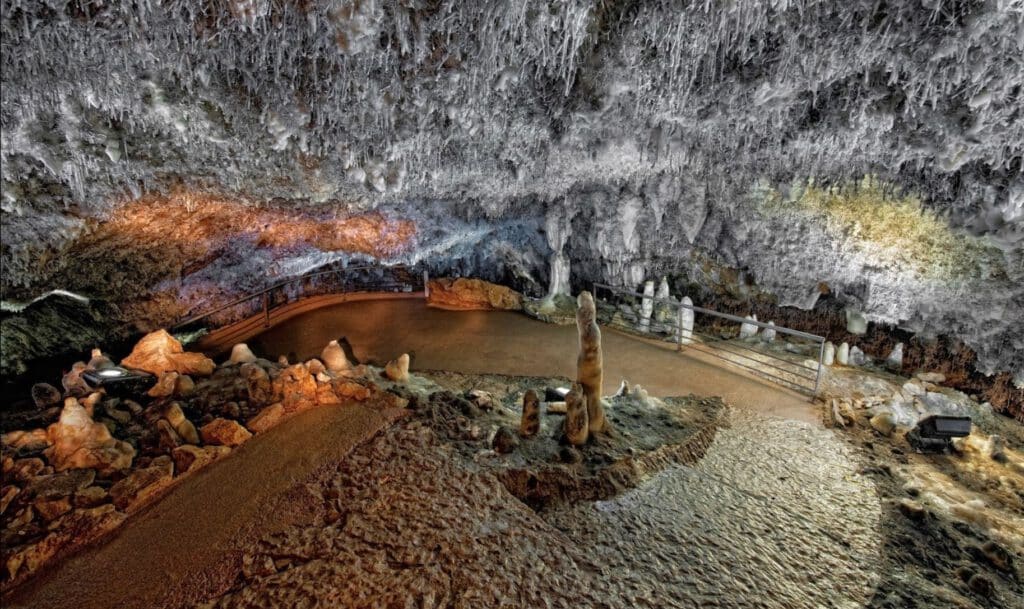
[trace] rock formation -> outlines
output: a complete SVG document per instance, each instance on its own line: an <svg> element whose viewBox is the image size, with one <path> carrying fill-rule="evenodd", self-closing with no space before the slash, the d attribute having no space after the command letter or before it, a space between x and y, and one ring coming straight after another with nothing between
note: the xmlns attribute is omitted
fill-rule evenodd
<svg viewBox="0 0 1024 609"><path fill-rule="evenodd" d="M69 397L66 401L59 420L48 428L47 436L51 445L45 452L47 459L58 472L75 468L90 468L106 473L129 468L135 455L135 450L129 443L115 439L105 425L93 421L91 417L77 399Z"/></svg>
<svg viewBox="0 0 1024 609"><path fill-rule="evenodd" d="M409 372L410 358L408 354L402 354L397 358L388 362L385 368L385 374L387 378L395 382L407 382L409 377Z"/></svg>
<svg viewBox="0 0 1024 609"><path fill-rule="evenodd" d="M429 295L427 301L428 305L453 310L521 310L523 306L522 297L519 293L507 287L477 279L455 278L441 278L430 281Z"/></svg>
<svg viewBox="0 0 1024 609"><path fill-rule="evenodd" d="M748 323L757 321L756 314L745 318L747 321L742 323L740 328L739 335L739 339L748 339L753 337L758 334L759 326L753 323Z"/></svg>
<svg viewBox="0 0 1024 609"><path fill-rule="evenodd" d="M246 343L238 343L233 346L228 362L230 364L234 364L236 365L255 362L257 358Z"/></svg>
<svg viewBox="0 0 1024 609"><path fill-rule="evenodd" d="M130 354L122 360L121 365L125 367L142 370L157 375L167 372L177 372L181 374L189 374L201 376L209 376L215 368L214 362L202 354L185 352L179 341L172 336L165 330L158 330L143 337L135 346Z"/></svg>
<svg viewBox="0 0 1024 609"><path fill-rule="evenodd" d="M827 366L831 366L834 365L836 357L836 349L835 344L829 341L824 344L822 355L822 363Z"/></svg>
<svg viewBox="0 0 1024 609"><path fill-rule="evenodd" d="M764 328L762 335L763 340L766 342L773 342L776 336L776 332L773 320L768 322L768 327Z"/></svg>
<svg viewBox="0 0 1024 609"><path fill-rule="evenodd" d="M887 357L885 364L888 369L898 372L902 370L903 360L903 342L895 344L896 345Z"/></svg>
<svg viewBox="0 0 1024 609"><path fill-rule="evenodd" d="M641 314L640 318L639 329L643 332L649 331L651 319L653 313L654 305L655 286L653 281L645 281L643 288L643 297L641 303Z"/></svg>
<svg viewBox="0 0 1024 609"><path fill-rule="evenodd" d="M243 427L236 421L222 418L216 418L202 427L200 431L205 444L233 447L240 445L252 437L252 433Z"/></svg>
<svg viewBox="0 0 1024 609"><path fill-rule="evenodd" d="M573 446L581 446L586 443L589 437L590 425L584 390L579 383L574 383L572 388L565 398L566 411L563 430L566 441Z"/></svg>
<svg viewBox="0 0 1024 609"><path fill-rule="evenodd" d="M48 383L37 383L31 387L31 395L34 405L41 410L55 406L61 403L62 395L58 389Z"/></svg>
<svg viewBox="0 0 1024 609"><path fill-rule="evenodd" d="M850 362L849 363L850 348L848 343L844 342L841 343L836 352L835 361L840 365L847 366Z"/></svg>
<svg viewBox="0 0 1024 609"><path fill-rule="evenodd" d="M607 427L601 395L603 379L603 361L600 330L596 322L596 307L592 295L586 291L582 291L577 298L577 325L579 341L579 351L577 361L577 381L580 386L588 415L588 425L589 433L603 433Z"/></svg>
<svg viewBox="0 0 1024 609"><path fill-rule="evenodd" d="M537 394L533 389L526 391L523 397L521 418L519 430L520 436L527 438L532 437L537 434L540 428L540 400Z"/></svg>
<svg viewBox="0 0 1024 609"><path fill-rule="evenodd" d="M322 351L320 359L328 371L335 373L339 373L348 370L350 366L344 351L337 340L331 340L328 344Z"/></svg>
<svg viewBox="0 0 1024 609"><path fill-rule="evenodd" d="M693 334L695 317L695 313L692 308L694 306L692 299L688 296L684 296L682 300L682 306L680 309L680 320L681 344L686 345L691 343L693 339Z"/></svg>

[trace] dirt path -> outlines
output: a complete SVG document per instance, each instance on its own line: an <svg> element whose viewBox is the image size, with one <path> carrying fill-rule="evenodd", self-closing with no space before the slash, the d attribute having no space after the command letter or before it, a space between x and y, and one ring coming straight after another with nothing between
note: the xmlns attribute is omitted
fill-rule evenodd
<svg viewBox="0 0 1024 609"><path fill-rule="evenodd" d="M335 465L351 451L402 415L402 410L376 410L360 406L318 408L303 413L277 427L250 440L224 460L187 479L148 511L134 518L109 541L73 557L4 600L4 607L33 607L52 609L150 608L196 600L203 593L224 589L235 571L231 567L238 555L231 548L250 532L262 535L286 528L290 523L288 509L295 509L294 496L283 502L287 491L322 468Z"/></svg>
<svg viewBox="0 0 1024 609"><path fill-rule="evenodd" d="M300 358L316 357L329 340L346 336L359 360L380 365L403 352L411 353L413 370L447 370L468 373L492 373L525 376L575 376L577 337L575 327L547 324L513 312L452 311L430 308L418 300L389 300L339 304L300 314L247 341L257 354L275 357L292 351ZM677 396L692 393L704 396L721 396L731 404L769 415L815 423L820 421L808 397L758 378L707 355L692 351L680 355L672 344L649 341L604 328L604 394L614 393L623 379L643 385L653 396Z"/></svg>

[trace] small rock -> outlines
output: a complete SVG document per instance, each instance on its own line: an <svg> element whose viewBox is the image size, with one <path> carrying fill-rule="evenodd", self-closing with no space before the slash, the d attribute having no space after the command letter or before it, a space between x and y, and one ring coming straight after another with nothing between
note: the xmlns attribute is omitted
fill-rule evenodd
<svg viewBox="0 0 1024 609"><path fill-rule="evenodd" d="M321 360L314 358L306 361L306 366L312 375L317 376L324 374L328 381L331 378L324 373L328 370Z"/></svg>
<svg viewBox="0 0 1024 609"><path fill-rule="evenodd" d="M49 498L59 498L71 496L79 491L92 485L95 481L96 473L93 469L75 469L68 471L35 478L26 486L26 492L33 496Z"/></svg>
<svg viewBox="0 0 1024 609"><path fill-rule="evenodd" d="M62 385L67 395L74 397L82 397L93 391L81 376L88 368L84 362L77 362L72 365L71 370L62 377Z"/></svg>
<svg viewBox="0 0 1024 609"><path fill-rule="evenodd" d="M240 445L252 437L251 433L235 421L221 418L217 418L212 421L201 428L201 433L204 443L208 444L228 446L232 447Z"/></svg>
<svg viewBox="0 0 1024 609"><path fill-rule="evenodd" d="M41 429L11 431L0 436L0 441L6 449L22 454L38 452L48 448L51 444L48 435L47 430Z"/></svg>
<svg viewBox="0 0 1024 609"><path fill-rule="evenodd" d="M0 492L0 515L4 514L11 503L20 493L20 489L18 487L11 485L9 486L5 485Z"/></svg>
<svg viewBox="0 0 1024 609"><path fill-rule="evenodd" d="M241 410L240 405L236 402L232 401L225 404L222 408L222 413L225 417L234 419L238 420L241 416Z"/></svg>
<svg viewBox="0 0 1024 609"><path fill-rule="evenodd" d="M557 402L545 402L545 412L548 414L560 414L565 415L567 410L566 403L567 402L561 401Z"/></svg>
<svg viewBox="0 0 1024 609"><path fill-rule="evenodd" d="M44 520L48 522L56 519L71 510L71 502L69 497L63 497L54 499L50 499L43 497L39 497L34 501L33 506L37 514Z"/></svg>
<svg viewBox="0 0 1024 609"><path fill-rule="evenodd" d="M474 389L467 392L466 397L484 411L491 411L495 409L496 402L493 396L488 392L476 389Z"/></svg>
<svg viewBox="0 0 1024 609"><path fill-rule="evenodd" d="M156 383L147 393L148 396L156 398L167 397L174 395L180 374L171 370L160 375Z"/></svg>
<svg viewBox="0 0 1024 609"><path fill-rule="evenodd" d="M179 476L187 472L194 472L227 455L232 451L228 446L207 446L201 447L190 445L186 445L175 449L171 454L177 473Z"/></svg>
<svg viewBox="0 0 1024 609"><path fill-rule="evenodd" d="M78 508L88 508L95 507L104 503L108 500L108 492L103 487L97 486L89 486L77 492L74 496L74 505Z"/></svg>
<svg viewBox="0 0 1024 609"><path fill-rule="evenodd" d="M899 506L900 511L909 519L915 521L920 521L924 519L926 512L923 505L910 499L901 499Z"/></svg>
<svg viewBox="0 0 1024 609"><path fill-rule="evenodd" d="M31 391L31 397L36 407L41 410L61 404L62 398L62 393L55 387L47 383L39 383L32 386Z"/></svg>
<svg viewBox="0 0 1024 609"><path fill-rule="evenodd" d="M163 452L168 452L183 444L182 438L173 427L166 419L159 419L156 424L159 439L158 446Z"/></svg>
<svg viewBox="0 0 1024 609"><path fill-rule="evenodd" d="M195 384L192 378L187 375L180 375L177 380L174 390L175 396L182 397L190 395L195 391Z"/></svg>
<svg viewBox="0 0 1024 609"><path fill-rule="evenodd" d="M173 462L168 458L165 462L154 458L153 465L133 472L110 488L109 494L115 506L119 509L126 511L133 511L145 505L162 493L173 482Z"/></svg>
<svg viewBox="0 0 1024 609"><path fill-rule="evenodd" d="M982 557L995 568L1005 572L1011 572L1013 567L1013 560L1011 554L1004 548L992 540L986 542L978 549Z"/></svg>
<svg viewBox="0 0 1024 609"><path fill-rule="evenodd" d="M408 354L402 354L397 358L388 362L385 368L385 374L387 378L395 382L407 382L409 377L409 369L410 359Z"/></svg>
<svg viewBox="0 0 1024 609"><path fill-rule="evenodd" d="M228 363L237 365L256 362L257 358L246 343L238 343L233 346L228 362Z"/></svg>
<svg viewBox="0 0 1024 609"><path fill-rule="evenodd" d="M900 341L890 353L886 360L886 367L891 370L898 372L902 369L903 359L903 349L904 345Z"/></svg>
<svg viewBox="0 0 1024 609"><path fill-rule="evenodd" d="M117 407L119 400L115 398L104 402L103 410L106 414L108 416L122 425L126 425L130 423L132 419L131 413L125 410L121 410Z"/></svg>
<svg viewBox="0 0 1024 609"><path fill-rule="evenodd" d="M946 378L944 374L936 372L920 372L915 375L920 381L927 382L938 384L945 382Z"/></svg>
<svg viewBox="0 0 1024 609"><path fill-rule="evenodd" d="M559 452L559 458L562 463L571 464L576 464L582 462L583 458L583 454L577 449L571 446L563 446Z"/></svg>
<svg viewBox="0 0 1024 609"><path fill-rule="evenodd" d="M990 598L994 592L994 584L989 578L982 574L979 573L972 575L968 582L968 586L976 595L986 598Z"/></svg>
<svg viewBox="0 0 1024 609"><path fill-rule="evenodd" d="M262 433L275 426L285 418L286 414L283 404L277 403L263 409L256 415L246 423L246 427L254 434Z"/></svg>
<svg viewBox="0 0 1024 609"><path fill-rule="evenodd" d="M1004 462L1007 460L1007 456L1005 452L1005 441L1001 436L993 434L989 437L987 451L990 458L999 462Z"/></svg>
<svg viewBox="0 0 1024 609"><path fill-rule="evenodd" d="M272 382L265 369L258 365L253 363L247 363L242 365L239 371L239 375L245 381L247 394L249 401L258 404L264 404L271 400L273 392Z"/></svg>
<svg viewBox="0 0 1024 609"><path fill-rule="evenodd" d="M873 429L882 434L887 436L890 435L895 428L897 423L893 414L888 411L881 411L870 419L870 424Z"/></svg>
<svg viewBox="0 0 1024 609"><path fill-rule="evenodd" d="M492 441L492 446L497 453L502 454L507 454L513 451L518 447L519 441L515 434L507 427L502 426L498 428Z"/></svg>

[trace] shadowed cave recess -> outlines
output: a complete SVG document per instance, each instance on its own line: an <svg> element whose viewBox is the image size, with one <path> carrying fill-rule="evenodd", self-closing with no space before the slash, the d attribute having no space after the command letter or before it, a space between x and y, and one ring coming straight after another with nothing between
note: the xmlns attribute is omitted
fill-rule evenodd
<svg viewBox="0 0 1024 609"><path fill-rule="evenodd" d="M33 362L127 339L328 263L411 263L436 275L484 277L534 296L585 289L594 281L635 289L666 276L673 296L690 295L697 304L826 335L883 358L897 341L907 342L906 368L929 367L1020 418L1024 377L1024 60L1024 5L1011 0L975 1L724 2L555 0L543 2L393 0L336 2L263 0L128 2L2 0L2 372L6 381L27 373Z"/></svg>

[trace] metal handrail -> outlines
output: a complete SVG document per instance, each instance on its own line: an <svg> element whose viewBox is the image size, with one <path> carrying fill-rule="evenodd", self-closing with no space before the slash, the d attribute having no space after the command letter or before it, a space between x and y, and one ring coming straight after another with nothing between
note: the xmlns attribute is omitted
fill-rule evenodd
<svg viewBox="0 0 1024 609"><path fill-rule="evenodd" d="M653 304L660 303L677 310L676 322L678 326L675 333L680 348L684 347L683 330L681 323L681 314L684 309L728 320L736 323L752 325L762 328L770 328L779 333L818 343L818 364L813 378L779 366L727 349L720 349L728 354L755 361L760 365L773 368L795 377L815 381L811 398L818 396L822 375L825 337L777 325L746 318L663 298L659 298L600 283L593 283L594 298L597 298L598 288L603 288L613 294L625 295L647 301ZM805 390L810 389L798 383L735 361L711 350L709 343L704 350L697 346L706 343L688 342L684 345L712 355L730 363L755 372L781 383ZM723 342L723 345L736 346L772 359L776 359L789 365L804 368L801 364L744 346L717 340L711 342ZM691 329L692 334L703 337L710 336Z"/></svg>
<svg viewBox="0 0 1024 609"><path fill-rule="evenodd" d="M197 315L192 316L176 323L171 328L172 330L185 326L259 297L264 297L263 312L265 316L269 317L270 306L267 297L269 293L294 283L327 275L363 271L383 269L391 270L398 269L408 269L409 267L405 265L384 266L380 265L361 265L355 266L324 270L312 271L293 277L257 291ZM429 277L427 271L423 271L424 293L426 294Z"/></svg>

